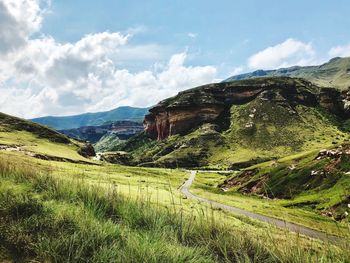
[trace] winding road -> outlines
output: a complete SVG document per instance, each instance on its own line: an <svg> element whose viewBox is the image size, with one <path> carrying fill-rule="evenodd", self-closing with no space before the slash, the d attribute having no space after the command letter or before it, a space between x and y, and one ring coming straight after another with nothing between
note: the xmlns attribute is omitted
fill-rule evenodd
<svg viewBox="0 0 350 263"><path fill-rule="evenodd" d="M190 171L190 177L180 188L181 193L183 193L187 198L197 200L204 203L208 204L213 207L222 209L238 215L248 216L248 217L274 225L280 228L287 229L293 232L297 233L313 238L334 243L339 243L342 239L336 236L331 235L303 226L292 223L286 221L263 215L252 212L246 210L231 206L227 205L198 196L190 192L189 190L195 178L197 171Z"/></svg>

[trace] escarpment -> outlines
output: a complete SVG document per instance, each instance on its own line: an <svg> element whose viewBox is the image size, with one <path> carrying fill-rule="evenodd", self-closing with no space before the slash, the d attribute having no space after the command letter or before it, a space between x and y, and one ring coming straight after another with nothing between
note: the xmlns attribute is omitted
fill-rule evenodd
<svg viewBox="0 0 350 263"><path fill-rule="evenodd" d="M161 140L176 134L184 135L197 128L204 123L216 123L220 117L224 112L228 112L232 105L241 105L256 99L274 102L278 105L291 108L292 109L298 105L303 105L311 107L320 106L339 116L348 117L350 112L350 91L339 92L338 90L331 88L320 88L308 81L301 79L283 77L275 78L261 78L205 85L192 89L181 92L176 96L162 101L148 111L151 112L144 118L144 128L147 136L154 139Z"/></svg>
<svg viewBox="0 0 350 263"><path fill-rule="evenodd" d="M155 112L151 113L145 117L144 125L146 134L152 138L156 138L160 140L164 139L171 135L180 134L184 134L190 130L194 127L198 127L201 123L215 121L224 109L224 105L200 105L191 107L189 106L182 108L163 109Z"/></svg>

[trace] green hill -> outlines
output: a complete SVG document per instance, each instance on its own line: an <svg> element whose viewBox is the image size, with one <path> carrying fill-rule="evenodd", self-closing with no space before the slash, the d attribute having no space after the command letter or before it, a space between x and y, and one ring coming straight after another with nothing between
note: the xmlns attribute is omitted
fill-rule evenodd
<svg viewBox="0 0 350 263"><path fill-rule="evenodd" d="M148 110L147 108L120 107L119 107L110 111L93 113L87 113L78 115L70 116L64 116L60 117L56 116L49 116L37 118L32 119L32 121L40 124L46 125L57 130L70 129L77 128L85 126L96 126L100 125L105 124L112 121L121 121L125 120L141 122Z"/></svg>
<svg viewBox="0 0 350 263"><path fill-rule="evenodd" d="M347 128L348 119L349 115L345 106L347 99L339 92L334 89L323 89L305 80L281 77L261 78L207 85L183 92L156 105L145 118L146 132L131 139L127 143L119 145L120 150L132 152L136 164L149 166L188 167L205 166L227 168L243 167L266 160L273 159L292 154L338 144L349 139Z"/></svg>
<svg viewBox="0 0 350 263"><path fill-rule="evenodd" d="M5 114L0 113L0 150L15 153L13 154L20 153L41 159L52 160L60 160L74 162L90 162L86 157L94 155L94 150L90 145L70 138L51 129L45 126L22 119Z"/></svg>
<svg viewBox="0 0 350 263"><path fill-rule="evenodd" d="M233 76L225 80L225 82L260 77L286 76L291 77L296 77L303 78L312 82L317 85L324 87L334 87L341 90L347 89L350 85L350 58L341 58L337 57L332 59L328 62L324 64L317 66L307 66L305 67L295 66L288 68L283 68L275 70L259 70L249 73Z"/></svg>
<svg viewBox="0 0 350 263"><path fill-rule="evenodd" d="M245 194L254 195L259 195L280 200L278 204L284 207L292 207L313 210L321 214L340 220L346 219L346 215L350 201L350 178L349 174L350 164L350 144L345 144L335 148L326 149L319 151L313 151L304 155L292 156L275 161L261 164L252 167L224 181L225 182L219 186L227 191L237 191Z"/></svg>

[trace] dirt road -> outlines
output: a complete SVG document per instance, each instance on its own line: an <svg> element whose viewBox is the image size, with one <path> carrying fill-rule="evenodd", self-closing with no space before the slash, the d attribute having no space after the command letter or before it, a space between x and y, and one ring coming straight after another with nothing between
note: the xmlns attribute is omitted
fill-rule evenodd
<svg viewBox="0 0 350 263"><path fill-rule="evenodd" d="M341 238L334 236L303 226L288 222L282 220L252 212L239 208L223 204L215 201L209 200L191 193L189 190L195 178L197 171L190 171L190 176L188 180L180 187L180 191L188 198L197 200L203 203L209 204L211 206L216 208L220 208L238 215L248 216L248 217L274 225L280 228L288 229L293 232L297 233L313 238L319 239L325 241L329 241L333 243L337 243L341 241Z"/></svg>

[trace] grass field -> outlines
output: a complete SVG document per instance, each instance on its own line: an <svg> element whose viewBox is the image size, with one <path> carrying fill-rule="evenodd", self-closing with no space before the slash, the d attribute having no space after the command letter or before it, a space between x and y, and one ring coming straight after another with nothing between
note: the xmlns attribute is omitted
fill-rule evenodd
<svg viewBox="0 0 350 263"><path fill-rule="evenodd" d="M88 165L59 162L51 162L35 159L16 152L7 153L1 152L0 157L0 174L1 178L0 193L0 233L2 260L9 259L18 262L32 260L58 262L217 262L332 262L346 262L349 258L348 249L345 244L338 247L301 237L244 217L236 217L219 210L214 210L183 198L178 192L178 188L187 177L189 173L179 170L142 168L107 165Z"/></svg>

